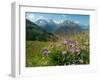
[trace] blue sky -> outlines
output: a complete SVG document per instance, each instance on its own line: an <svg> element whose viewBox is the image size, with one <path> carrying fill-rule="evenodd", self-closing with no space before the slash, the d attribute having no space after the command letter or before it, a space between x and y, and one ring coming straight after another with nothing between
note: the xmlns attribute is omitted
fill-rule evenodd
<svg viewBox="0 0 100 80"><path fill-rule="evenodd" d="M43 19L48 20L52 19L54 22L59 23L65 20L71 20L77 22L75 23L79 23L87 26L88 25L89 25L90 16L89 15L85 15L73 14L60 14L56 13L58 14L52 13L42 13L30 12L26 12L25 17L26 15L26 18L34 22L38 20L39 19Z"/></svg>

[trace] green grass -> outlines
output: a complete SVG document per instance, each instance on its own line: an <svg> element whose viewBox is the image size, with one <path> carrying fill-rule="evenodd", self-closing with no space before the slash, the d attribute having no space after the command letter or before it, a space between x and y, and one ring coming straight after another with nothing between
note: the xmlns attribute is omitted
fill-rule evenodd
<svg viewBox="0 0 100 80"><path fill-rule="evenodd" d="M43 47L47 47L49 43L49 42L33 41L26 41L26 66L31 66L29 67L34 66L41 66L41 58L42 60L41 50Z"/></svg>
<svg viewBox="0 0 100 80"><path fill-rule="evenodd" d="M83 32L83 33L71 35L63 36L59 37L58 41L54 42L53 43L54 48L51 48L50 45L52 42L48 41L26 41L26 67L32 67L47 66L52 66L63 65L78 64L89 64L90 60L89 62L89 45L87 47L87 44L89 44L89 35L88 32ZM63 41L65 38L66 40L69 39L76 41L79 43L77 46L78 47L82 50L81 51L80 55L71 54L69 53L67 48L65 48L64 44L63 46ZM51 53L47 56L43 56L41 51L43 48L47 48L50 52ZM61 55L61 51L67 51L67 54L63 55L65 56ZM80 58L85 62L81 63L78 61ZM61 46L57 46L60 44L61 44Z"/></svg>

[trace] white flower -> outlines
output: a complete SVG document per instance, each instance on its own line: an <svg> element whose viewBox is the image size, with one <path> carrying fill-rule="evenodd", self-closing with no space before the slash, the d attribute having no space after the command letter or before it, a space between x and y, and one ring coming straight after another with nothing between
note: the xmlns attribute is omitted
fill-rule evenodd
<svg viewBox="0 0 100 80"><path fill-rule="evenodd" d="M64 40L63 44L66 45L67 45L67 40Z"/></svg>
<svg viewBox="0 0 100 80"><path fill-rule="evenodd" d="M81 63L85 62L81 59L78 61Z"/></svg>
<svg viewBox="0 0 100 80"><path fill-rule="evenodd" d="M66 51L62 51L62 53L64 56L67 52Z"/></svg>

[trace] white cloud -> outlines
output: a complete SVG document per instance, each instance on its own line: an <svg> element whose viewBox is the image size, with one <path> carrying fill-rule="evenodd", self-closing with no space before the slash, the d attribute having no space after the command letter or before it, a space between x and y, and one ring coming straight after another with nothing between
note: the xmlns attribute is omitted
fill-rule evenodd
<svg viewBox="0 0 100 80"><path fill-rule="evenodd" d="M65 20L60 19L62 20L54 20L54 22L58 24L63 22Z"/></svg>
<svg viewBox="0 0 100 80"><path fill-rule="evenodd" d="M40 15L38 16L34 14L30 13L27 13L26 16L26 18L34 22L40 19L46 19L46 18Z"/></svg>
<svg viewBox="0 0 100 80"><path fill-rule="evenodd" d="M36 18L34 14L30 13L27 13L26 16L26 18L34 22Z"/></svg>
<svg viewBox="0 0 100 80"><path fill-rule="evenodd" d="M77 21L73 21L77 24L79 24L81 22Z"/></svg>
<svg viewBox="0 0 100 80"><path fill-rule="evenodd" d="M63 14L62 17L66 18L65 17L67 16Z"/></svg>
<svg viewBox="0 0 100 80"><path fill-rule="evenodd" d="M37 18L36 16L36 20L42 19L46 19L42 16L38 16Z"/></svg>

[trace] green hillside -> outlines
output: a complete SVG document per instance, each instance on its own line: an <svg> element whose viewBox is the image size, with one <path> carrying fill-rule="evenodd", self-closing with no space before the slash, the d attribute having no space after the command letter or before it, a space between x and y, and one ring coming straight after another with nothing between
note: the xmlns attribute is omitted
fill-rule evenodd
<svg viewBox="0 0 100 80"><path fill-rule="evenodd" d="M35 40L42 41L49 41L50 39L54 39L54 41L57 37L52 33L50 33L45 30L34 23L27 19L26 20L26 40L31 41L37 41Z"/></svg>

